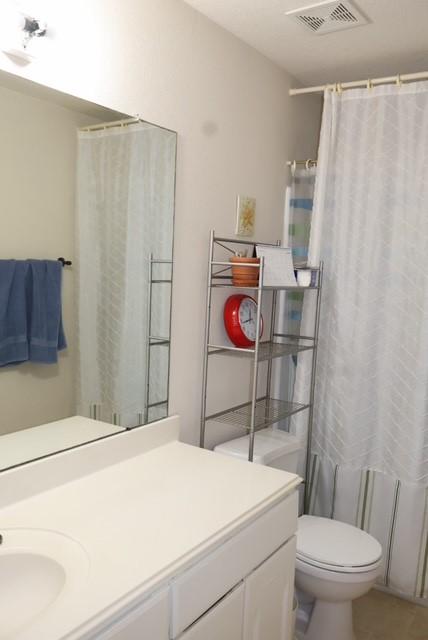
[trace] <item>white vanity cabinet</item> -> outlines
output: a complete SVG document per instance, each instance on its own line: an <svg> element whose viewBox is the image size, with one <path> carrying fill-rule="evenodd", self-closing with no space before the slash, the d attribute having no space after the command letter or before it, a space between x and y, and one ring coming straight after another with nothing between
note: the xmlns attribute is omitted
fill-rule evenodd
<svg viewBox="0 0 428 640"><path fill-rule="evenodd" d="M295 539L293 538L254 571L241 583L180 636L177 640L291 640L291 616L294 587Z"/></svg>
<svg viewBox="0 0 428 640"><path fill-rule="evenodd" d="M252 523L241 530L172 581L171 586L172 613L171 618L172 639L179 638L181 633L197 620L240 582L246 579L272 555L286 543L292 539L297 529L297 492L292 494L269 509ZM292 581L294 580L294 556L289 567Z"/></svg>
<svg viewBox="0 0 428 640"><path fill-rule="evenodd" d="M90 640L195 640L291 640L291 617L294 586L295 550L295 533L297 526L297 493L293 493L269 509L252 523L237 532L217 548L208 553L170 581L163 591L111 624L104 632L90 636Z"/></svg>

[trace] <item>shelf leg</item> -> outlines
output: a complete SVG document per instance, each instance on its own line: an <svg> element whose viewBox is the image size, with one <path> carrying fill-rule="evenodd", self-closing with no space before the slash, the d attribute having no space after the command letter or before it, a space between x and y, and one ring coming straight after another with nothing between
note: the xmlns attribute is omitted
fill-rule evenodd
<svg viewBox="0 0 428 640"><path fill-rule="evenodd" d="M273 359L269 359L267 367L266 392L265 419L267 421L269 413L271 394L271 383L272 379ZM272 294L271 320L269 341L272 345L273 343L275 332L276 315L277 305L277 297L278 293L275 289ZM276 244L278 247L281 246L281 242L279 239Z"/></svg>
<svg viewBox="0 0 428 640"><path fill-rule="evenodd" d="M310 462L312 446L313 417L314 411L314 402L316 378L317 354L320 318L321 298L323 275L323 262L320 262L318 281L318 287L316 305L315 325L314 336L314 347L312 355L312 362L309 407L307 438L305 474L304 499L304 513L308 513L310 507L311 485Z"/></svg>
<svg viewBox="0 0 428 640"><path fill-rule="evenodd" d="M207 298L205 324L204 353L203 363L202 382L201 418L200 433L200 447L204 449L205 443L206 409L207 389L208 361L208 348L210 332L211 313L212 279L212 268L214 245L214 230L211 230L210 235L210 241L208 265L207 284Z"/></svg>
<svg viewBox="0 0 428 640"><path fill-rule="evenodd" d="M256 407L257 397L258 372L259 364L258 358L260 339L261 318L263 287L264 265L264 258L261 256L260 264L257 307L256 326L256 335L254 359L251 404L250 434L249 435L249 461L253 462L254 452L255 428Z"/></svg>
<svg viewBox="0 0 428 640"><path fill-rule="evenodd" d="M271 322L269 341L273 343L275 331L275 324L277 304L277 291L273 291L272 294ZM269 359L268 362L267 369L266 392L266 396L268 400L271 398L271 385L272 379L273 359ZM268 401L266 404L266 414L268 414L269 412ZM266 419L269 416L266 415Z"/></svg>
<svg viewBox="0 0 428 640"><path fill-rule="evenodd" d="M150 252L149 259L148 282L148 299L147 322L147 329L148 333L147 336L146 359L146 387L144 411L144 424L148 423L149 414L150 392L150 370L151 360L150 337L152 333L152 290L153 268L153 254Z"/></svg>

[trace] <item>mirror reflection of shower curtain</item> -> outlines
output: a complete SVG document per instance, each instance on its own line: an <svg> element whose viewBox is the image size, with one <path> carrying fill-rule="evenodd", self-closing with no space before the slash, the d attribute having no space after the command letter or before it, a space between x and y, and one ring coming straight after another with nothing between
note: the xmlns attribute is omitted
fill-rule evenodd
<svg viewBox="0 0 428 640"><path fill-rule="evenodd" d="M127 427L143 423L145 391L148 373L145 369L147 334L147 303L149 256L152 252L155 258L172 260L175 154L175 134L145 123L79 133L78 168L77 237L78 316L77 321L77 413ZM168 391L168 358L164 356L168 348L154 347L151 360L155 372L151 373L151 401L164 400ZM169 288L166 295L154 295L154 334L169 336L170 292ZM172 270L167 266L155 273L167 278Z"/></svg>

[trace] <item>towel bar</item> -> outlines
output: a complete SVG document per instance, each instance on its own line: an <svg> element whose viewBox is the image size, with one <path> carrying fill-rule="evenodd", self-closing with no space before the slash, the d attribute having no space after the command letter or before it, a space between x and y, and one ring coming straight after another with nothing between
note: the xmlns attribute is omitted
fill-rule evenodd
<svg viewBox="0 0 428 640"><path fill-rule="evenodd" d="M72 261L66 259L62 257L59 257L58 260L59 261L62 263L63 267L66 266L70 266L72 265Z"/></svg>

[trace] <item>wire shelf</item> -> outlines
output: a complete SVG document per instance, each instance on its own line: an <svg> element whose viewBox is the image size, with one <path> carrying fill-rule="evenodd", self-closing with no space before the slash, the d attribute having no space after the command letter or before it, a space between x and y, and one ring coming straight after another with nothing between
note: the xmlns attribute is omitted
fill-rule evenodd
<svg viewBox="0 0 428 640"><path fill-rule="evenodd" d="M298 341L291 341L285 343L266 341L259 343L258 361L267 361L279 357L287 355L295 355L300 352L314 349L314 343L310 344L305 344ZM209 348L214 350L209 351L209 355L214 355L213 354L239 357L244 358L254 358L255 352L254 348L243 348L239 349L232 347L222 347L215 345L209 345Z"/></svg>
<svg viewBox="0 0 428 640"><path fill-rule="evenodd" d="M282 291L299 292L303 292L309 290L319 290L319 286L305 286L291 285L289 286L262 286L261 289L263 291ZM250 286L234 285L231 283L222 282L224 283L215 283L211 284L211 288L223 288L236 289L238 290L243 289L247 289L256 291L260 288L257 286ZM212 278L217 278L218 279L222 276L217 276L213 275Z"/></svg>
<svg viewBox="0 0 428 640"><path fill-rule="evenodd" d="M256 401L255 412L255 423L254 427L257 431L262 429L294 414L309 408L310 405L278 400L270 398L262 398ZM251 427L251 402L246 403L232 408L206 417L206 421L214 421L223 423L250 431Z"/></svg>

